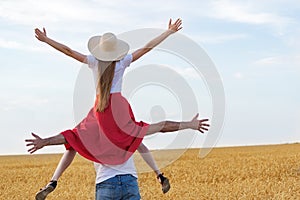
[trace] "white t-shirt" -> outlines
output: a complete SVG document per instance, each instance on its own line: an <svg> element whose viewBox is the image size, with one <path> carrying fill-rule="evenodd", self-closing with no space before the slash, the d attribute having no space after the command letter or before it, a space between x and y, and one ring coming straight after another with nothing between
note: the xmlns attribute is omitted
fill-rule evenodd
<svg viewBox="0 0 300 200"><path fill-rule="evenodd" d="M132 60L132 54L127 54L124 58L119 61L116 62L114 76L110 93L114 93L121 92L122 86L123 75L126 68L131 64ZM99 61L92 55L88 55L87 58L88 65L92 70L96 87L97 87L98 75L98 63Z"/></svg>
<svg viewBox="0 0 300 200"><path fill-rule="evenodd" d="M137 178L138 178L136 169L134 163L133 156L131 156L126 162L120 165L107 165L94 162L94 166L96 171L96 184L100 183L104 181L117 175L121 175L130 174Z"/></svg>
<svg viewBox="0 0 300 200"><path fill-rule="evenodd" d="M136 169L134 163L133 156L131 156L127 161L122 164L118 165L107 165L94 162L94 166L96 171L96 184L100 183L104 181L117 175L121 175L130 174L138 178L137 175ZM132 61L132 54L129 54L119 61L116 62L114 76L110 93L114 93L121 92L122 86L122 80L125 69L129 66ZM88 57L87 55L87 60L89 68L91 68L94 77L95 85L97 88L98 80L98 62L99 62L94 56L90 55Z"/></svg>

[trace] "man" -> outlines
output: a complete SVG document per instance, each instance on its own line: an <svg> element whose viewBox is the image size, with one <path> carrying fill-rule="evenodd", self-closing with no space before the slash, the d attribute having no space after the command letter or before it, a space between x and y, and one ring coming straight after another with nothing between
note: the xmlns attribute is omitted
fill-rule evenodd
<svg viewBox="0 0 300 200"><path fill-rule="evenodd" d="M95 162L94 164L96 172L96 200L138 200L141 198L140 196L137 179L137 174L132 155L126 162L120 165L105 165Z"/></svg>

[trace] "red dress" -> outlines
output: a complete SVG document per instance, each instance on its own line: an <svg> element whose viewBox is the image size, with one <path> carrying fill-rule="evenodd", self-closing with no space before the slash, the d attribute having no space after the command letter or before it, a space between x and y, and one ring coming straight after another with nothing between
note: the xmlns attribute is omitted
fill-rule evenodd
<svg viewBox="0 0 300 200"><path fill-rule="evenodd" d="M104 164L116 165L124 163L136 150L139 146L147 132L149 125L141 121L136 123L135 118L129 103L119 92L110 94L109 104L103 112L97 112L95 106L91 109L86 118L79 123L73 130L69 130L62 132L67 142L66 147L68 149L72 148L82 156L92 161ZM95 104L97 106L97 99Z"/></svg>

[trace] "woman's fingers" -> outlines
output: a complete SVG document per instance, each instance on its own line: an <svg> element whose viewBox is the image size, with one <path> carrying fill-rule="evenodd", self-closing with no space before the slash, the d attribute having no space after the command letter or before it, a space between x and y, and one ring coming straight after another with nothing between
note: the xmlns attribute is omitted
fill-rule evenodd
<svg viewBox="0 0 300 200"><path fill-rule="evenodd" d="M169 20L169 29L173 30L175 32L183 28L180 26L182 25L182 21L179 17L175 22L176 23L172 23L172 19Z"/></svg>
<svg viewBox="0 0 300 200"><path fill-rule="evenodd" d="M35 36L38 40L43 41L44 39L45 36L46 38L46 30L47 29L43 28L43 31L42 31L37 28L35 30Z"/></svg>
<svg viewBox="0 0 300 200"><path fill-rule="evenodd" d="M175 22L174 24L177 24L181 22L181 19L179 17Z"/></svg>
<svg viewBox="0 0 300 200"><path fill-rule="evenodd" d="M39 35L42 33L37 27L35 30L35 32L38 36Z"/></svg>
<svg viewBox="0 0 300 200"><path fill-rule="evenodd" d="M183 28L181 27L182 23L182 20L180 18L176 20L178 21L175 22L175 24L177 31Z"/></svg>

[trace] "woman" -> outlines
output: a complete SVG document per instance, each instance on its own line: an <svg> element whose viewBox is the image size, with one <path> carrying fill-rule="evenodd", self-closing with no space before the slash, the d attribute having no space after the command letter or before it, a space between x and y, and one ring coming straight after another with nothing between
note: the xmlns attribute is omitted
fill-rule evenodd
<svg viewBox="0 0 300 200"><path fill-rule="evenodd" d="M88 64L93 71L97 87L97 96L94 107L83 121L72 130L65 131L53 137L43 139L33 133L34 139L26 140L28 146L34 145L28 151L32 153L41 148L48 145L65 144L67 150L63 156L55 172L51 182L40 192L36 194L44 197L39 199L45 199L46 195L55 189L57 181L64 171L71 163L77 151L81 155L86 158L95 162L99 163L115 165L123 163L138 149L144 159L156 173L161 184L164 193L168 191L170 187L169 182L161 173L156 165L154 160L146 146L141 143L144 136L158 132L167 132L180 130L189 128L197 130L203 133L209 125L205 123L209 119L197 120L198 114L190 122L175 122L167 121L149 125L143 122L136 122L130 106L126 99L121 95L122 77L126 67L144 55L172 34L181 29L182 20L178 19L173 24L170 18L168 30L152 40L142 48L137 50L131 54L127 54L130 48L127 43L116 38L114 34L108 33L90 38L88 45L89 50L92 55L88 56L75 51L66 46L47 37L45 29L41 32L38 28L35 31L37 39L47 44L69 56L83 63Z"/></svg>

